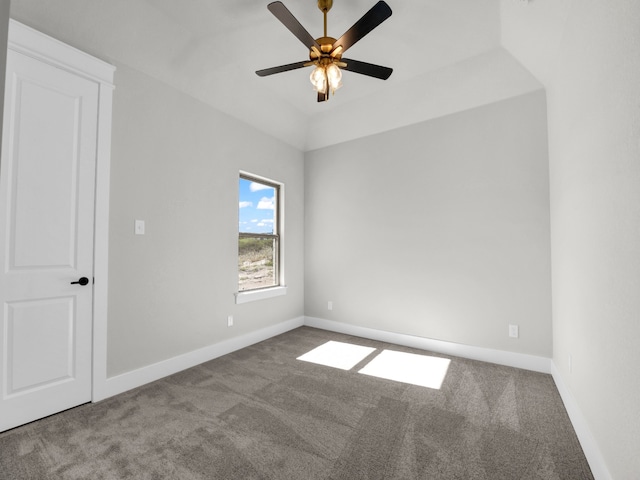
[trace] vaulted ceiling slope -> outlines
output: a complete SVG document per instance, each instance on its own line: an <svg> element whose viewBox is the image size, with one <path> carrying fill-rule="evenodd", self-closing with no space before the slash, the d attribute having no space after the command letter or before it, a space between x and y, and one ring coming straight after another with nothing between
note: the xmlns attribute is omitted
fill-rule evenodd
<svg viewBox="0 0 640 480"><path fill-rule="evenodd" d="M502 46L501 3L510 2L510 15L519 15L518 9L527 9L527 3L519 0L388 0L394 15L349 50L349 58L392 67L395 71L386 82L346 71L343 80L344 85L329 102L319 104L308 79L309 69L302 69L262 78L255 76L255 70L308 59L306 48L265 8L270 0L83 0L12 0L11 13L13 18L107 61L126 64L302 150L312 150L482 105L541 88L541 84ZM374 5L375 0L335 0L328 17L328 34L337 38ZM315 0L284 0L285 4L315 38L322 36L323 19Z"/></svg>

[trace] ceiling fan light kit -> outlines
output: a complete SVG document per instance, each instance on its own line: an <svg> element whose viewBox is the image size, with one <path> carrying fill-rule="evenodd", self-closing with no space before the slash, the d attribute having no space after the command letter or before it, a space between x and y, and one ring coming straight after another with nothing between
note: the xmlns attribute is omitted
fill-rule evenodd
<svg viewBox="0 0 640 480"><path fill-rule="evenodd" d="M309 61L303 61L256 71L257 76L265 76L309 66L314 66L310 76L310 80L317 94L318 102L327 101L330 95L342 86L342 69L384 80L390 77L393 70L391 68L354 60L342 58L343 53L384 21L391 16L392 12L389 6L382 0L377 3L346 32L337 40L327 35L327 14L333 5L333 0L318 0L318 8L323 12L324 22L324 36L314 39L285 6L281 1L271 2L266 8L279 20L309 49Z"/></svg>
<svg viewBox="0 0 640 480"><path fill-rule="evenodd" d="M332 95L336 93L334 92L342 86L342 74L340 68L334 63L330 62L325 66L319 63L310 74L310 80L316 92L329 96L327 95L330 90Z"/></svg>

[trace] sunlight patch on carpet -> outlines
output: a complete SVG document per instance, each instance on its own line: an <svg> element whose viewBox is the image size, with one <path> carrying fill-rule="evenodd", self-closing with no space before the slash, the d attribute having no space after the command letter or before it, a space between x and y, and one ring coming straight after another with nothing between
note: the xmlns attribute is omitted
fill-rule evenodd
<svg viewBox="0 0 640 480"><path fill-rule="evenodd" d="M443 381L447 373L450 362L449 359L388 350L384 350L363 368L358 373L381 378L436 389L440 389Z"/></svg>
<svg viewBox="0 0 640 480"><path fill-rule="evenodd" d="M318 364L348 371L373 352L375 348L366 347L347 343L330 341L322 345L297 358L299 360Z"/></svg>

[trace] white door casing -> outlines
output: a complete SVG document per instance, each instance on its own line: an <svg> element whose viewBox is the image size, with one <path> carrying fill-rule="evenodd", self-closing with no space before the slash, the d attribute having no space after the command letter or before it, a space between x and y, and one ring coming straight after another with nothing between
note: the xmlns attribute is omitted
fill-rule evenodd
<svg viewBox="0 0 640 480"><path fill-rule="evenodd" d="M105 230L104 207L96 203L96 163L109 151L99 140L105 141L104 115L105 91L103 83L77 70L77 62L63 64L46 56L64 51L85 60L87 56L13 21L10 26L10 49L8 53L0 185L0 304L2 308L0 327L0 431L5 430L92 400L92 364L104 365L104 360L93 361L94 271L94 231ZM96 270L106 270L106 241L95 242L101 246L95 259ZM50 45L36 51L23 47L25 38ZM96 305L106 305L106 287L102 286ZM82 276L90 279L87 285L75 284ZM104 189L104 179L99 179L98 188ZM102 322L106 321L106 312L101 312ZM98 352L104 355L104 348L99 344ZM18 43L11 44L13 32ZM111 96L107 95L110 110Z"/></svg>

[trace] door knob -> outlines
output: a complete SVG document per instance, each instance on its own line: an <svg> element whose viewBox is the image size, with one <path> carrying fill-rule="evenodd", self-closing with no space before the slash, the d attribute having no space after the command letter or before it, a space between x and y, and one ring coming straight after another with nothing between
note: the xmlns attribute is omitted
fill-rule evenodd
<svg viewBox="0 0 640 480"><path fill-rule="evenodd" d="M72 284L80 284L78 285L84 286L88 284L89 283L89 279L86 277L81 277L78 281L70 282Z"/></svg>

